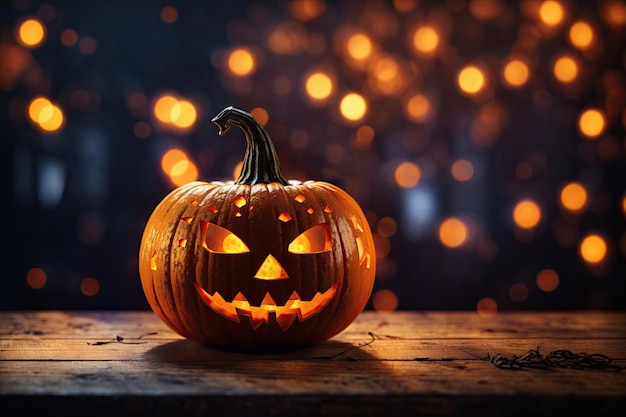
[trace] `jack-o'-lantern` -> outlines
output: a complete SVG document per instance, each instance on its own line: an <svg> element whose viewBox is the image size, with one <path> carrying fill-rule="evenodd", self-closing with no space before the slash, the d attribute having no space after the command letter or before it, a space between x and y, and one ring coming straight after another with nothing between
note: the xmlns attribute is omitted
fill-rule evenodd
<svg viewBox="0 0 626 417"><path fill-rule="evenodd" d="M139 270L143 289L150 306L158 317L180 335L207 345L249 349L268 347L293 347L309 345L328 339L345 329L364 309L371 294L375 276L376 258L371 230L361 208L350 195L335 185L320 181L288 181L282 175L274 147L266 130L250 113L228 106L212 120L219 128L220 136L233 124L243 129L247 143L241 174L232 182L192 182L175 189L161 201L148 220L140 245Z"/></svg>

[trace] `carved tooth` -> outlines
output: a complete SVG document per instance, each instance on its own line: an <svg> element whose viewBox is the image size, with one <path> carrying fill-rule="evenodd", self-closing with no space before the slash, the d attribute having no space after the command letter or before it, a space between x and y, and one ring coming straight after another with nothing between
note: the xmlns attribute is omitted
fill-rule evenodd
<svg viewBox="0 0 626 417"><path fill-rule="evenodd" d="M287 331L291 326L295 320L297 315L296 313L286 314L284 313L276 316L276 321L279 325L283 331Z"/></svg>
<svg viewBox="0 0 626 417"><path fill-rule="evenodd" d="M234 296L233 301L248 301L246 297L240 292L239 292Z"/></svg>
<svg viewBox="0 0 626 417"><path fill-rule="evenodd" d="M261 303L261 306L274 307L276 307L276 303L274 299L271 296L269 292L266 292L266 294Z"/></svg>

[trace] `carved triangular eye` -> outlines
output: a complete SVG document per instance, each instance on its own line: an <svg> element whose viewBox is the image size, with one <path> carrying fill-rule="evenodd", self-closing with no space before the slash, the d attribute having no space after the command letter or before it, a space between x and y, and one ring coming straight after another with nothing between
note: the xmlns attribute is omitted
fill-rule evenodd
<svg viewBox="0 0 626 417"><path fill-rule="evenodd" d="M288 246L288 251L297 254L312 254L332 251L331 250L331 242L328 222L311 227L295 238Z"/></svg>
<svg viewBox="0 0 626 417"><path fill-rule="evenodd" d="M216 224L204 221L201 222L202 238L202 245L204 249L212 253L231 254L237 254L246 253L250 251L246 244L238 237L233 233L226 229Z"/></svg>

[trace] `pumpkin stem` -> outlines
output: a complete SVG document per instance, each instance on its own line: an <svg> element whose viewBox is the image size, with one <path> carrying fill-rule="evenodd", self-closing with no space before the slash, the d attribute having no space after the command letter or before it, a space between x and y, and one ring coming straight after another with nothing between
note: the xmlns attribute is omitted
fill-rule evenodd
<svg viewBox="0 0 626 417"><path fill-rule="evenodd" d="M288 186L288 180L283 176L281 172L277 155L273 144L268 133L262 125L249 113L229 105L216 116L211 121L219 127L219 131L220 137L229 130L231 124L235 125L242 129L245 135L247 143L247 148L244 157L241 173L235 181L235 184L253 185L259 183L263 183L267 184L277 182Z"/></svg>

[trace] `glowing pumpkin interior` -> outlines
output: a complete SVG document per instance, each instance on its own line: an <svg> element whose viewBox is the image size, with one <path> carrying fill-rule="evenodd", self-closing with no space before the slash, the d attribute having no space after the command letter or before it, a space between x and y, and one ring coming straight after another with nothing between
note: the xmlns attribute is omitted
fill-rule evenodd
<svg viewBox="0 0 626 417"><path fill-rule="evenodd" d="M326 307L336 294L339 287L338 282L322 292L318 292L309 300L303 300L295 289L283 305L278 305L267 291L260 305L251 305L245 295L239 292L229 302L216 290L212 295L194 281L195 289L202 300L211 310L232 321L240 323L242 317L247 317L253 328L257 329L264 323L268 323L272 314L275 318L276 322L284 331L288 330L297 318L301 322L312 317ZM234 233L224 227L210 221L200 220L201 244L203 249L212 254L236 255L251 252L247 244ZM307 228L288 244L288 252L301 255L318 254L332 251L330 225L326 222ZM270 252L260 266L252 278L266 281L289 279L289 276L278 260ZM370 254L363 251L362 237L356 236L360 264L370 269ZM363 228L357 216L351 216L351 222L356 231L363 234ZM286 223L292 221L292 216L284 210L277 216L277 220ZM248 202L240 195L232 203L239 209L243 208ZM193 223L194 217L184 217L180 220L189 225ZM299 193L294 199L301 204L307 199ZM156 250L151 261L152 269L156 270ZM186 247L186 240L182 239L178 241L178 248ZM207 210L215 215L218 211L211 205ZM332 208L328 204L323 211L332 214ZM314 213L313 207L308 207L306 211L310 216ZM241 216L240 210L235 210L233 214L236 218ZM198 203L194 200L190 204L197 207Z"/></svg>

